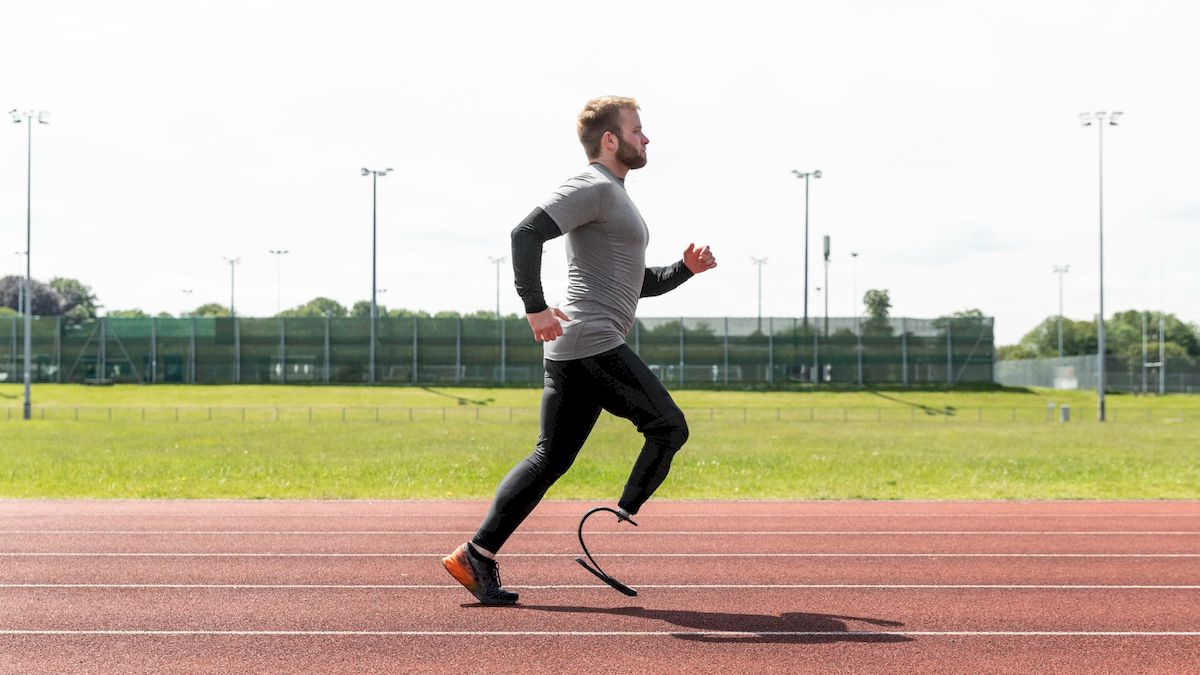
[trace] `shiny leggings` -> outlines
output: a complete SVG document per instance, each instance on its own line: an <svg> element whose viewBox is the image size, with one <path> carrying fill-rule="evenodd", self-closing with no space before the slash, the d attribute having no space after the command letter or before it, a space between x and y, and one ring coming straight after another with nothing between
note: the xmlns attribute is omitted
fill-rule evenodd
<svg viewBox="0 0 1200 675"><path fill-rule="evenodd" d="M570 361L545 361L545 383L541 407L540 437L534 452L518 463L501 482L488 514L472 541L485 550L496 553L540 501L551 485L568 470L585 442L602 410L633 422L646 439L617 505L634 515L667 477L673 457L688 439L688 429L684 416L661 382L627 345L621 346L594 356Z"/></svg>

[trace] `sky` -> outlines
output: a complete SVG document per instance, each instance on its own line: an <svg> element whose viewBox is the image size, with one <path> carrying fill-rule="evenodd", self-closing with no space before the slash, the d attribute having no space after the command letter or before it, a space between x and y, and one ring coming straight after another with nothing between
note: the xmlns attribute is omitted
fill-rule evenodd
<svg viewBox="0 0 1200 675"><path fill-rule="evenodd" d="M626 182L651 231L647 264L670 265L690 243L711 245L720 266L665 296L641 301L640 316L756 316L758 294L756 256L769 258L762 270L763 316L802 316L805 263L805 185L791 171L823 171L809 183L809 315L825 312L821 236L830 235L829 314L850 316L868 288L889 290L893 316L928 318L976 307L995 319L997 343L1009 344L1059 309L1056 265L1071 265L1062 282L1065 315L1092 319L1099 302L1099 132L1078 122L1083 111L1123 111L1121 125L1104 129L1105 314L1130 308L1162 309L1200 323L1200 86L1200 5L1192 2L1029 1L549 2L88 2L0 3L0 106L50 112L50 124L33 127L32 264L34 278L71 277L89 283L106 308L178 313L205 302L230 303L230 258L240 258L234 285L237 314L267 316L323 295L348 305L371 296L372 186L360 168L395 169L377 183L378 302L391 307L468 312L496 307L497 267L488 256L509 256L509 231L558 185L587 165L575 134L575 117L589 98L610 93L638 98L651 161ZM24 270L27 127L5 122L0 137L0 276ZM547 244L542 277L550 302L564 298L566 270L562 239ZM500 310L520 313L509 261L500 266Z"/></svg>

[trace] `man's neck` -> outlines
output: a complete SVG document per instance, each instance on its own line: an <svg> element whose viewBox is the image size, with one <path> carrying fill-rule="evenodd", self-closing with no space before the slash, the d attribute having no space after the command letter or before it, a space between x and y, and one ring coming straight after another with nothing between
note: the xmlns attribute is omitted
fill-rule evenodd
<svg viewBox="0 0 1200 675"><path fill-rule="evenodd" d="M614 158L604 157L591 159L591 163L598 164L605 168L617 178L623 182L630 168Z"/></svg>

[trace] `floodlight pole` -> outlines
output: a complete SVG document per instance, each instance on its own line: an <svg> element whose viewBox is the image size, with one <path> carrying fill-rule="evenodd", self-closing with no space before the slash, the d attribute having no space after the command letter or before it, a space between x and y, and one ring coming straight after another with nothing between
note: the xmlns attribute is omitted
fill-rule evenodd
<svg viewBox="0 0 1200 675"><path fill-rule="evenodd" d="M362 167L361 172L363 176L372 175L372 195L372 285L370 315L370 361L369 384L375 384L376 378L376 328L377 306L376 298L377 268L377 178L386 175L394 169L389 167L382 170L374 170Z"/></svg>
<svg viewBox="0 0 1200 675"><path fill-rule="evenodd" d="M1104 262L1103 227L1103 129L1106 124L1116 126L1118 118L1124 113L1118 112L1108 113L1104 112L1088 113L1080 113L1080 121L1083 126L1090 126L1095 122L1098 130L1099 170L1099 208L1098 212L1099 238L1099 302L1098 329L1098 375L1097 380L1098 402L1098 420L1102 422L1106 421L1106 404L1105 400L1106 384L1105 360L1106 352L1106 340L1104 306Z"/></svg>
<svg viewBox="0 0 1200 675"><path fill-rule="evenodd" d="M853 325L856 338L857 383L859 386L863 386L862 343L861 328L859 318L860 311L858 307L857 284L857 262L858 252L851 252L853 263L852 280L852 284L854 300L853 308L854 312L852 316L853 320Z"/></svg>
<svg viewBox="0 0 1200 675"><path fill-rule="evenodd" d="M496 319L501 321L500 298L500 272L501 264L506 261L506 257L502 256L500 257L488 256L489 261L496 265Z"/></svg>
<svg viewBox="0 0 1200 675"><path fill-rule="evenodd" d="M1058 275L1059 297L1058 328L1058 359L1060 367L1064 356L1063 339L1063 274L1067 273L1070 269L1070 264L1062 266L1054 266L1053 271Z"/></svg>
<svg viewBox="0 0 1200 675"><path fill-rule="evenodd" d="M230 314L231 318L236 318L235 303L235 265L240 264L240 258L230 258L226 257L222 259L229 263L231 274L231 293Z"/></svg>
<svg viewBox="0 0 1200 675"><path fill-rule="evenodd" d="M758 291L757 316L758 331L761 333L762 304L762 266L769 260L765 257L751 257L752 264L757 266Z"/></svg>
<svg viewBox="0 0 1200 675"><path fill-rule="evenodd" d="M824 235L824 281L825 285L824 306L824 337L828 338L829 333L828 330L829 327L828 323L829 285L828 277L830 258L830 235Z"/></svg>
<svg viewBox="0 0 1200 675"><path fill-rule="evenodd" d="M31 420L31 359L32 343L31 339L32 321L31 235L32 132L34 117L41 124L48 124L48 111L26 111L21 113L14 109L10 111L13 122L18 124L24 121L27 125L27 216L26 271L24 301L24 354L23 375L24 389L23 420Z"/></svg>
<svg viewBox="0 0 1200 675"><path fill-rule="evenodd" d="M821 379L819 372L819 350L818 339L819 331L813 329L812 333L813 339L813 361L812 380L814 384L820 384ZM818 286L815 289L818 294L822 291L822 287ZM826 289L826 297L828 293Z"/></svg>
<svg viewBox="0 0 1200 675"><path fill-rule="evenodd" d="M277 314L281 314L281 266L282 256L288 254L290 250L270 250L269 252L276 258L277 262Z"/></svg>
<svg viewBox="0 0 1200 675"><path fill-rule="evenodd" d="M803 178L805 182L805 232L804 239L805 243L804 250L804 294L803 327L806 332L808 329L808 274L809 252L809 178L821 178L822 174L821 170L816 170L809 172L801 172L793 169L792 173L798 178Z"/></svg>

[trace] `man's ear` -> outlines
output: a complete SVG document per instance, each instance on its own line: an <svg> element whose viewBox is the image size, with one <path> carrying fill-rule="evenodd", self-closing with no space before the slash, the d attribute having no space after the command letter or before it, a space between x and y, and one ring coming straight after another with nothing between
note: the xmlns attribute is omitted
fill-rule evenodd
<svg viewBox="0 0 1200 675"><path fill-rule="evenodd" d="M601 139L601 147L609 147L614 153L619 146L619 140L613 132L609 131L605 131Z"/></svg>

